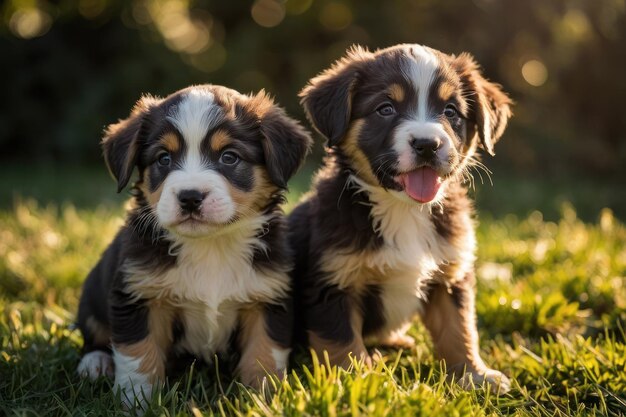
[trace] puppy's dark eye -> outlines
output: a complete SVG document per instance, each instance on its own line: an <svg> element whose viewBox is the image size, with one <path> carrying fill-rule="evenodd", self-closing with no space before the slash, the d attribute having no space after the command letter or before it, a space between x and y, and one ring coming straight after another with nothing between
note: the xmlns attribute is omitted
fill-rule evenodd
<svg viewBox="0 0 626 417"><path fill-rule="evenodd" d="M157 163L161 166L165 167L170 166L171 162L171 157L169 153L165 152L164 152L160 154L157 159Z"/></svg>
<svg viewBox="0 0 626 417"><path fill-rule="evenodd" d="M220 162L226 165L233 165L239 162L239 156L234 152L230 151L226 151L221 155L220 160Z"/></svg>
<svg viewBox="0 0 626 417"><path fill-rule="evenodd" d="M450 119L454 118L458 116L458 112L457 108L453 105L452 104L448 104L445 108L443 113L445 116L446 117Z"/></svg>
<svg viewBox="0 0 626 417"><path fill-rule="evenodd" d="M392 115L396 112L395 111L394 107L390 104L389 103L385 103L377 108L377 113L382 116L388 116Z"/></svg>

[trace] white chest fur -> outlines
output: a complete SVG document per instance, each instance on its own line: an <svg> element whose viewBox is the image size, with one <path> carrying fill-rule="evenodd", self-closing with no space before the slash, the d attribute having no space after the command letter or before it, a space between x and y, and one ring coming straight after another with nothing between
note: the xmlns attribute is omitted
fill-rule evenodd
<svg viewBox="0 0 626 417"><path fill-rule="evenodd" d="M440 266L446 264L471 264L474 259L475 242L473 233L469 233L462 247L455 246L438 234L432 220L429 205L418 205L411 201L405 201L399 196L392 195L393 191L388 191L378 187L370 187L354 179L361 187L361 192L367 192L371 202L371 218L375 230L384 240L382 247L362 253L328 256L322 264L327 272L331 272L333 282L341 288L361 291L372 285L378 286L386 320L385 327L390 330L400 327L419 311L425 296L424 291L426 286Z"/></svg>
<svg viewBox="0 0 626 417"><path fill-rule="evenodd" d="M162 300L175 309L184 327L184 335L179 347L211 361L214 353L225 348L231 333L236 324L239 310L245 304L260 301L268 301L285 295L288 288L288 276L285 270L263 271L255 269L252 263L254 250L258 248L264 251L263 242L255 236L267 219L262 218L249 221L207 238L178 241L174 250L177 255L176 265L161 274L147 274L128 265L126 269L129 274L127 281L128 289L139 297L146 299Z"/></svg>

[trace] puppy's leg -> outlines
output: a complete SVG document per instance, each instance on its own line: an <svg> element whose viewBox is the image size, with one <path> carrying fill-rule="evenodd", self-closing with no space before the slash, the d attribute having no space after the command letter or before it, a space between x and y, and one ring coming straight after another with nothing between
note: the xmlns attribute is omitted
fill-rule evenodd
<svg viewBox="0 0 626 417"><path fill-rule="evenodd" d="M240 312L240 332L238 340L241 357L238 366L238 372L243 383L257 388L261 387L267 373L273 373L281 378L286 374L291 346L293 316L290 306L290 300L286 300L284 305L257 304L245 309Z"/></svg>
<svg viewBox="0 0 626 417"><path fill-rule="evenodd" d="M114 377L114 368L110 344L111 332L110 325L106 322L107 300L105 293L101 288L103 279L96 268L89 276L84 284L81 296L77 318L77 324L84 338L83 355L77 368L78 375L94 380L101 376Z"/></svg>
<svg viewBox="0 0 626 417"><path fill-rule="evenodd" d="M138 399L140 407L148 402L152 393L152 388L158 381L162 381L164 377L165 356L163 351L154 340L150 335L141 341L128 344L114 344L113 348L115 365L116 369L114 391L121 390L123 402L129 407L134 407Z"/></svg>
<svg viewBox="0 0 626 417"><path fill-rule="evenodd" d="M378 339L378 344L384 347L387 347L399 349L412 349L415 345L415 339L407 334L406 333L410 327L411 323L408 322L399 328L389 332L385 333L380 337Z"/></svg>
<svg viewBox="0 0 626 417"><path fill-rule="evenodd" d="M474 282L473 275L469 275L463 280L456 283L448 289L445 285L438 285L432 288L422 316L423 322L431 334L437 355L446 361L449 374L455 378L459 379L461 384L467 388L487 382L494 391L505 392L509 390L510 383L507 377L499 371L487 368L480 355L474 308L475 292L473 286Z"/></svg>
<svg viewBox="0 0 626 417"><path fill-rule="evenodd" d="M115 380L114 391L120 390L123 402L129 407L135 406L137 399L141 408L150 400L153 385L163 380L165 375L165 361L173 340L172 327L174 316L174 310L158 303L150 304L144 301L119 303L121 297L117 296L117 303L112 305L111 313L113 336L113 354L115 365Z"/></svg>
<svg viewBox="0 0 626 417"><path fill-rule="evenodd" d="M367 364L371 364L371 359L368 353L363 340L363 313L356 303L345 293L334 287L329 287L317 302L306 309L307 315L306 319L307 323L308 339L310 348L314 350L319 359L323 362L324 352L328 353L330 364L346 368L351 364L350 354L358 360L362 360Z"/></svg>

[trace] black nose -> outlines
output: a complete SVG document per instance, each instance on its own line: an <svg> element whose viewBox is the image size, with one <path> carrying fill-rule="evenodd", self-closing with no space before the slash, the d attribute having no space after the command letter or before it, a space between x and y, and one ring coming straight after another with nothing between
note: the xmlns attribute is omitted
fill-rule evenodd
<svg viewBox="0 0 626 417"><path fill-rule="evenodd" d="M428 159L434 157L437 151L441 145L441 140L437 138L415 138L411 140L410 144L418 156Z"/></svg>
<svg viewBox="0 0 626 417"><path fill-rule="evenodd" d="M183 211L192 212L197 210L200 206L205 196L204 194L197 190L183 190L179 192L177 197L181 207Z"/></svg>

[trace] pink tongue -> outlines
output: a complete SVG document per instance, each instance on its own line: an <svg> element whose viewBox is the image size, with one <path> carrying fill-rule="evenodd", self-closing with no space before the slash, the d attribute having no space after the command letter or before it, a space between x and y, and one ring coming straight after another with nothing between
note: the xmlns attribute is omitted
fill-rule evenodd
<svg viewBox="0 0 626 417"><path fill-rule="evenodd" d="M419 202L424 203L432 201L436 196L441 184L440 178L434 169L427 167L423 167L402 175L401 177L406 193L413 199Z"/></svg>

